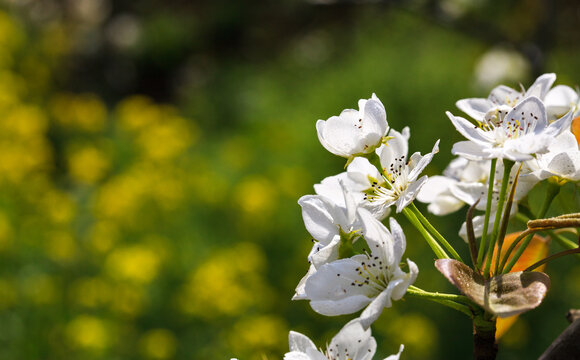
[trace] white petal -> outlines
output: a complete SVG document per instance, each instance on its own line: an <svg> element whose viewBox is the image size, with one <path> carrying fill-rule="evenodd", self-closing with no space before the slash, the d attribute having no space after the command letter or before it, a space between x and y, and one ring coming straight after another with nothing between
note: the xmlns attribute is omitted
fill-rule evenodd
<svg viewBox="0 0 580 360"><path fill-rule="evenodd" d="M333 239L328 245L321 247L319 246L317 250L310 253L309 258L314 267L319 268L323 265L330 262L337 260L339 256L340 236L336 235ZM317 246L318 244L313 245Z"/></svg>
<svg viewBox="0 0 580 360"><path fill-rule="evenodd" d="M402 258L402 256L406 248L406 239L403 231L401 227L395 219L391 217L390 219L390 227L393 240L393 254L394 256L392 264L398 266Z"/></svg>
<svg viewBox="0 0 580 360"><path fill-rule="evenodd" d="M447 215L456 211L463 207L466 204L455 197L451 195L442 194L434 201L427 207L428 211L435 215L442 216Z"/></svg>
<svg viewBox="0 0 580 360"><path fill-rule="evenodd" d="M409 181L414 181L418 176L424 169L432 160L435 154L439 152L439 147L438 147L440 140L437 140L431 152L421 157L417 157L410 162L409 166L410 170L409 177Z"/></svg>
<svg viewBox="0 0 580 360"><path fill-rule="evenodd" d="M505 155L512 160L517 161L523 161L531 159L533 154L546 152L550 143L553 141L553 137L542 134L529 134L505 143L504 148Z"/></svg>
<svg viewBox="0 0 580 360"><path fill-rule="evenodd" d="M504 85L500 85L491 90L489 97L488 95L488 100L489 100L496 105L502 105L507 104L512 106L518 102L522 97L522 93Z"/></svg>
<svg viewBox="0 0 580 360"><path fill-rule="evenodd" d="M305 353L309 349L316 349L315 344L306 336L298 332L290 331L289 336L289 347L290 351L297 351Z"/></svg>
<svg viewBox="0 0 580 360"><path fill-rule="evenodd" d="M384 308L392 306L391 296L392 288L396 285L395 282L390 282L388 287L376 297L370 303L361 314L360 318L362 325L366 328L370 327L373 322L377 320L380 316Z"/></svg>
<svg viewBox="0 0 580 360"><path fill-rule="evenodd" d="M574 112L571 110L559 119L551 123L548 127L543 134L553 137L557 136L566 130L570 128L571 123L573 119Z"/></svg>
<svg viewBox="0 0 580 360"><path fill-rule="evenodd" d="M397 206L396 208L396 212L399 213L415 199L421 188L425 183L428 178L426 175L409 184L407 188L399 197L396 201Z"/></svg>
<svg viewBox="0 0 580 360"><path fill-rule="evenodd" d="M401 158L406 159L408 154L408 140L400 133L392 129L389 136L393 136L382 149L379 155L382 168L387 168L396 161L394 160Z"/></svg>
<svg viewBox="0 0 580 360"><path fill-rule="evenodd" d="M361 208L358 211L362 226L362 233L369 246L373 257L377 256L387 265L394 264L394 258L393 239L389 231L384 224L372 216L372 214L365 209Z"/></svg>
<svg viewBox="0 0 580 360"><path fill-rule="evenodd" d="M326 245L330 243L334 236L338 235L338 225L346 221L344 214L340 214L341 210L333 204L331 200L325 197L317 195L306 195L299 199L298 203L302 208L302 214L306 229L314 239L320 241L322 245Z"/></svg>
<svg viewBox="0 0 580 360"><path fill-rule="evenodd" d="M481 183L470 183L458 182L450 187L450 192L458 199L470 205L474 204L478 200L480 200L478 207L480 209L485 209L487 200L487 193L488 185Z"/></svg>
<svg viewBox="0 0 580 360"><path fill-rule="evenodd" d="M359 285L361 278L356 269L361 266L361 262L368 258L363 255L359 255L348 259L342 259L323 265L311 276L307 280L305 286L305 291L307 298L311 300L311 306L315 311L325 315L339 315L352 313L359 310L371 301L371 298L376 294L377 290L370 285L362 284Z"/></svg>
<svg viewBox="0 0 580 360"><path fill-rule="evenodd" d="M545 107L542 101L536 97L528 97L523 100L507 114L501 124L502 127L508 132L510 127L516 126L515 123L519 123L521 127L525 130L529 127L529 128L533 129L533 133L538 134L544 131L548 123Z"/></svg>
<svg viewBox="0 0 580 360"><path fill-rule="evenodd" d="M335 355L348 353L348 358L355 360L362 360L371 359L376 350L376 341L371 335L370 329L364 329L359 319L354 319L345 325L335 337L331 341L328 347L329 353L332 348L334 356Z"/></svg>
<svg viewBox="0 0 580 360"><path fill-rule="evenodd" d="M380 136L381 137L385 135L387 131L388 126L386 116L386 112L383 104L375 97L376 98L369 99L361 110L363 113L363 119L365 132L368 134L372 133Z"/></svg>
<svg viewBox="0 0 580 360"><path fill-rule="evenodd" d="M565 153L561 153L555 156L552 160L548 165L548 169L554 174L566 179L577 181L580 177L580 152L576 151L577 152Z"/></svg>
<svg viewBox="0 0 580 360"><path fill-rule="evenodd" d="M310 276L316 272L316 270L315 266L311 265L310 265L309 269L306 275L302 277L302 278L297 286L295 290L295 294L292 298L292 300L306 300L308 299L305 292L305 284L307 280Z"/></svg>
<svg viewBox="0 0 580 360"><path fill-rule="evenodd" d="M536 96L541 99L545 99L544 98L556 80L556 74L550 73L544 74L539 76L530 87L526 92L525 97Z"/></svg>
<svg viewBox="0 0 580 360"><path fill-rule="evenodd" d="M334 300L311 300L310 304L313 310L321 315L332 316L351 314L363 308L373 300L363 295L353 295L345 298Z"/></svg>
<svg viewBox="0 0 580 360"><path fill-rule="evenodd" d="M452 154L461 156L469 160L477 161L487 159L493 158L489 144L483 144L476 143L472 141L461 141L454 144L452 148Z"/></svg>
<svg viewBox="0 0 580 360"><path fill-rule="evenodd" d="M578 102L579 98L577 93L573 89L568 86L562 85L558 85L551 89L546 95L544 99L545 104L547 109L548 115L557 118L565 114L569 111L575 107Z"/></svg>
<svg viewBox="0 0 580 360"><path fill-rule="evenodd" d="M493 105L488 99L478 98L466 98L468 99L463 99L456 102L456 106L461 110L470 116L475 120L482 121L489 109L493 107Z"/></svg>
<svg viewBox="0 0 580 360"><path fill-rule="evenodd" d="M391 297L394 300L399 300L403 297L407 290L409 286L415 282L419 272L417 265L411 260L407 259L407 261L409 268L409 272L403 275L401 279L402 281L396 284L393 290Z"/></svg>
<svg viewBox="0 0 580 360"><path fill-rule="evenodd" d="M327 121L334 118L339 118L337 117L333 117L326 121L324 120L318 120L316 124L316 128L318 137L321 144L330 152L336 155L343 157L350 157L353 145L351 141L346 141L340 148L336 148L332 139L328 139L331 134L329 134Z"/></svg>
<svg viewBox="0 0 580 360"><path fill-rule="evenodd" d="M314 359L304 353L295 351L292 351L285 354L283 360L314 360ZM317 360L327 360L327 358L323 356L322 358L316 359Z"/></svg>
<svg viewBox="0 0 580 360"><path fill-rule="evenodd" d="M433 202L442 194L446 193L451 185L457 182L456 180L443 176L430 176L419 192L417 196L417 200L424 203L429 203Z"/></svg>
<svg viewBox="0 0 580 360"><path fill-rule="evenodd" d="M456 129L467 139L480 144L486 144L490 142L489 138L484 131L470 122L465 119L461 117L455 116L451 112L446 112L447 115Z"/></svg>
<svg viewBox="0 0 580 360"><path fill-rule="evenodd" d="M556 79L556 75L553 73L547 73L538 77L534 83L530 87L526 92L524 96L526 97L535 96L543 100L549 90Z"/></svg>
<svg viewBox="0 0 580 360"><path fill-rule="evenodd" d="M369 176L374 179L377 180L381 178L381 175L375 166L370 163L367 158L361 157L357 157L348 165L347 170L348 177L354 185L351 187L355 191L362 191L372 186L369 180Z"/></svg>
<svg viewBox="0 0 580 360"><path fill-rule="evenodd" d="M391 355L384 359L385 360L399 360L400 358L400 356L404 349L404 345L402 344L401 343L399 350L399 352L397 354Z"/></svg>

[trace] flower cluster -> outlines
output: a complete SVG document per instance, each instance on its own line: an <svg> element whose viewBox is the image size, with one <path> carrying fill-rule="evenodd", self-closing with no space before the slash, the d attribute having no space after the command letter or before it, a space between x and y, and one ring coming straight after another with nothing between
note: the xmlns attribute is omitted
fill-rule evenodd
<svg viewBox="0 0 580 360"><path fill-rule="evenodd" d="M551 87L557 77L553 74L544 74L538 78L528 90L518 91L503 85L494 88L487 98L474 98L458 100L457 106L472 118L473 122L447 112L448 117L457 130L468 139L453 145L452 153L459 156L449 164L442 176L431 177L418 195L418 200L429 204L428 210L436 215L446 215L459 209L464 205L476 205L477 210L486 210L487 198L491 199L491 222L495 216L504 173L503 162L520 164L510 168L508 184L512 184L519 174L517 186L514 190L514 206L511 210L512 214L517 213L517 203L524 199L530 190L542 180L561 183L580 181L580 154L576 138L570 129L571 122L578 112L578 94L570 87L563 85ZM481 237L484 225L484 216L476 216L474 220L475 235ZM465 222L459 234L466 239ZM489 178L493 162L494 176ZM487 223L486 229L491 232L491 227ZM492 192L488 198L489 188Z"/></svg>
<svg viewBox="0 0 580 360"><path fill-rule="evenodd" d="M347 324L331 344L325 355L330 359L338 358L337 349L347 349L345 343L353 340L344 334L357 331L369 338L371 325L380 315L384 309L392 306L393 301L401 299L417 278L418 266L408 258L402 265L402 260L406 245L405 235L399 223L391 216L389 223L390 230L381 221L390 214L391 205L395 207L397 213L404 211L413 201L421 188L427 181L427 176L419 176L438 150L438 140L430 153L423 155L417 152L409 156L410 129L406 127L400 132L389 128L385 108L375 93L370 99L359 101L359 110L348 109L326 120L319 120L316 127L321 144L330 152L348 159L345 172L327 178L314 186L316 194L302 196L299 201L305 225L313 239L314 245L308 257L310 268L297 287L294 299L309 300L312 308L318 313L329 316L355 313L364 309L358 318ZM301 335L291 332L290 339L292 352L286 355L288 359L294 359L312 347ZM367 340L368 352L356 358L371 359L375 346L374 341Z"/></svg>
<svg viewBox="0 0 580 360"><path fill-rule="evenodd" d="M476 337L493 339L497 318L513 316L536 307L542 302L549 285L549 277L544 273L510 272L536 232L568 226L580 226L580 218L575 214L528 223L528 229L510 240L508 250L502 249L509 218L519 211L518 205L537 184L547 179L550 191L536 218L542 218L562 183L580 181L580 153L576 136L569 128L578 108L579 96L573 89L562 85L551 88L556 78L554 74L544 74L528 89L519 91L502 85L493 89L487 98L462 99L457 104L473 121L446 112L453 125L467 140L453 144L452 153L457 155L441 176L420 176L438 150L439 139L425 156L416 152L409 156L410 129L406 127L399 132L389 128L385 108L376 95L359 101L359 110L348 109L326 120L319 120L316 125L320 142L329 152L347 159L346 171L326 178L314 186L315 194L302 196L299 201L305 226L315 242L308 256L309 269L296 288L293 300L308 300L313 310L322 315L331 316L362 312L338 333L325 350L318 350L305 335L290 332L290 351L285 356L285 360L308 359L372 359L377 344L370 334L370 328L384 310L407 294L433 300L462 312L473 319ZM418 266L409 259L402 261L407 239L394 216L403 215L417 228L437 257L436 267L463 295L431 293L413 285L418 275ZM459 233L468 242L473 268L467 266L453 246L442 236L413 203L415 199L428 204L428 210L435 215L447 215L469 204L468 216ZM580 251L562 240L568 250L523 268L532 270L557 257ZM402 344L399 353L387 359L398 359L403 349ZM474 216L476 209L485 213ZM382 224L388 216L388 227Z"/></svg>

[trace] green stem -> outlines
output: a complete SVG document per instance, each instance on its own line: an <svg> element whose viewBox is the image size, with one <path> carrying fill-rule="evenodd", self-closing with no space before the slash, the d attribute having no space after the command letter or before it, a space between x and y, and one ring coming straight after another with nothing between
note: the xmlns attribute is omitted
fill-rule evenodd
<svg viewBox="0 0 580 360"><path fill-rule="evenodd" d="M491 210L491 206L493 195L493 187L495 179L495 171L496 167L497 159L492 159L489 177L489 181L487 199L485 217L484 222L483 233L481 239L480 246L477 259L477 264L483 265L483 256L485 252L489 220Z"/></svg>
<svg viewBox="0 0 580 360"><path fill-rule="evenodd" d="M463 261L459 255L456 251L448 242L436 229L420 211L412 201L408 207L409 207L413 213L419 220L435 238L440 244L444 246L447 251L458 261L463 262Z"/></svg>
<svg viewBox="0 0 580 360"><path fill-rule="evenodd" d="M537 215L537 218L540 219L544 217L548 210L552 202L560 190L560 186L552 182L548 182L548 187L546 190L546 196L542 205ZM531 234L526 237L513 256L505 268L500 272L504 273L508 273L510 271L521 256L533 238L533 234ZM514 247L515 241L510 248L511 250L505 254L505 259L507 259ZM519 219L522 219L523 215L519 215Z"/></svg>
<svg viewBox="0 0 580 360"><path fill-rule="evenodd" d="M439 259L450 258L445 251L439 244L424 227L410 209L405 208L401 211L413 225L422 235L425 239L435 254Z"/></svg>
<svg viewBox="0 0 580 360"><path fill-rule="evenodd" d="M410 286L407 290L407 294L417 297L422 298L436 302L454 309L461 312L465 314L471 318L473 318L474 314L470 307L466 304L472 305L473 304L470 299L464 296L460 295L449 294L428 292L414 286Z"/></svg>
<svg viewBox="0 0 580 360"><path fill-rule="evenodd" d="M504 212L502 220L500 227L500 231L498 235L497 246L497 257L495 263L495 269L494 274L500 274L500 268L501 252L506 233L510 215L517 186L519 176L522 165L521 164L514 178L510 192L509 196Z"/></svg>
<svg viewBox="0 0 580 360"><path fill-rule="evenodd" d="M509 181L509 176L514 162L510 160L504 160L504 172L498 201L497 206L493 229L491 239L488 246L488 250L485 263L484 276L485 278L489 278L491 264L493 256L493 251L496 243L499 230L500 221L505 200L508 185Z"/></svg>

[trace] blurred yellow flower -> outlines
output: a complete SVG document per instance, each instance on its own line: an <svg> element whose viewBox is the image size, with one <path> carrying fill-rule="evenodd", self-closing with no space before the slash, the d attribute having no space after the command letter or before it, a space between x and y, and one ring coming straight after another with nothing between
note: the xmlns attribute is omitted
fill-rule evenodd
<svg viewBox="0 0 580 360"><path fill-rule="evenodd" d="M32 138L40 136L44 136L48 128L48 122L41 109L35 106L22 104L13 107L8 111L4 113L0 125L3 134L20 139Z"/></svg>
<svg viewBox="0 0 580 360"><path fill-rule="evenodd" d="M247 177L240 182L233 191L236 205L247 215L254 217L267 217L275 207L276 203L277 192L272 182L266 178L258 175L257 175Z"/></svg>
<svg viewBox="0 0 580 360"><path fill-rule="evenodd" d="M143 355L148 358L153 359L168 359L173 357L176 351L177 345L177 340L174 334L170 331L166 329L155 329L147 332L141 337L139 346Z"/></svg>
<svg viewBox="0 0 580 360"><path fill-rule="evenodd" d="M57 224L68 224L74 219L77 209L77 204L70 194L56 189L51 190L45 190L45 191L38 200L38 205L43 211L43 213L48 219Z"/></svg>
<svg viewBox="0 0 580 360"><path fill-rule="evenodd" d="M106 218L127 223L130 223L135 217L144 199L144 194L147 194L149 182L147 178L140 178L129 172L112 178L100 187L96 195L95 208L95 212L98 218Z"/></svg>
<svg viewBox="0 0 580 360"><path fill-rule="evenodd" d="M136 95L126 98L118 104L116 110L117 118L122 128L128 131L137 131L157 121L160 116L160 109L147 97L139 95Z"/></svg>
<svg viewBox="0 0 580 360"><path fill-rule="evenodd" d="M69 322L66 326L65 331L70 343L75 347L76 347L88 350L102 350L108 347L111 341L111 336L108 324L103 320L90 315L79 315Z"/></svg>
<svg viewBox="0 0 580 360"><path fill-rule="evenodd" d="M210 318L222 315L240 315L250 307L262 305L268 302L270 292L264 279L265 267L265 256L260 248L250 243L240 243L230 248L219 250L190 274L189 279L177 297L178 305L184 313L206 318Z"/></svg>
<svg viewBox="0 0 580 360"><path fill-rule="evenodd" d="M75 146L71 147L68 152L68 166L71 177L78 182L90 184L94 184L103 178L111 166L109 158L105 151L92 145L88 145Z"/></svg>
<svg viewBox="0 0 580 360"><path fill-rule="evenodd" d="M54 96L51 100L50 105L51 112L60 126L67 129L83 131L92 133L103 130L106 124L108 115L105 104L95 94L78 94L62 93Z"/></svg>
<svg viewBox="0 0 580 360"><path fill-rule="evenodd" d="M146 284L153 280L157 275L162 260L159 253L154 249L146 245L136 244L114 249L107 257L104 266L108 274L114 279L131 281L140 284Z"/></svg>
<svg viewBox="0 0 580 360"><path fill-rule="evenodd" d="M191 126L187 123L185 119L173 116L173 117L160 119L143 130L137 138L137 142L140 146L143 153L147 158L157 161L166 161L183 153L188 147L192 145L195 138Z"/></svg>
<svg viewBox="0 0 580 360"><path fill-rule="evenodd" d="M230 329L227 338L232 351L241 358L252 360L260 360L269 354L273 356L284 353L287 349L288 326L282 318L272 315L261 315L241 319Z"/></svg>
<svg viewBox="0 0 580 360"><path fill-rule="evenodd" d="M0 178L4 178L13 183L19 183L25 178L39 172L45 172L51 168L52 151L49 145L45 138L19 139L15 138L7 139L0 138Z"/></svg>
<svg viewBox="0 0 580 360"><path fill-rule="evenodd" d="M120 236L119 230L117 225L111 221L101 220L93 225L93 226L89 232L90 247L94 250L99 253L104 253L108 251L117 243Z"/></svg>

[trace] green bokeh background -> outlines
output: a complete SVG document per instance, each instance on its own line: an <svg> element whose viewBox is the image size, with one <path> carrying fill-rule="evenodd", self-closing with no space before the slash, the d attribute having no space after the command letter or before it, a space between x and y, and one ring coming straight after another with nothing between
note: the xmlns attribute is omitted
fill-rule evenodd
<svg viewBox="0 0 580 360"><path fill-rule="evenodd" d="M580 78L577 20L580 7L573 1L484 1L334 2L264 1L171 2L82 0L76 1L6 1L0 10L0 359L280 359L287 350L288 330L302 331L322 347L352 316L329 318L314 313L306 302L291 302L294 288L306 270L310 238L303 225L297 198L313 192L312 184L343 170L344 161L321 148L313 125L376 93L386 106L391 128L411 127L411 151L429 152L437 138L441 139L440 152L425 172L438 175L450 160L452 144L461 139L444 115L459 98L485 96L492 85L477 80L478 63L493 48L520 54L520 64L499 77L511 86L528 85L543 71L557 72L559 84L576 85ZM471 323L462 314L413 298L406 298L385 312L372 329L379 345L376 358L383 358L405 344L403 359L466 359L471 355ZM500 341L500 359L535 359L567 325L563 314L580 303L580 262L569 256L548 267L553 286L541 308L524 315ZM431 291L454 291L433 267L430 249L404 219L399 218L407 235L407 255L421 267L416 285ZM466 248L456 234L466 210L441 218L430 217L466 258ZM553 210L578 211L575 185L569 183ZM543 187L539 186L530 193L530 204L541 202ZM491 68L502 68L503 60Z"/></svg>

